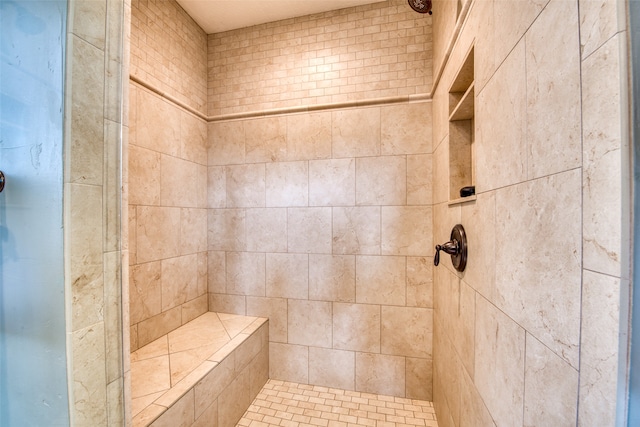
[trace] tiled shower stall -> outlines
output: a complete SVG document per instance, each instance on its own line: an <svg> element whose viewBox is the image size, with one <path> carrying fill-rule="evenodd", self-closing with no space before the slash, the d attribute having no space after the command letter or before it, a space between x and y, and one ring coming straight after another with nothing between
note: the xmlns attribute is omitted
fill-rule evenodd
<svg viewBox="0 0 640 427"><path fill-rule="evenodd" d="M404 0L393 0L218 34L205 34L174 1L132 1L128 163L128 252L130 263L131 349L139 348L209 310L269 317L271 378L351 390L434 400L440 426L613 425L615 418L620 297L628 284L626 218L626 30L624 3L611 1L435 1L433 17L413 13ZM470 177L477 194L474 200L453 200L449 186L461 168L455 148L461 133L450 117L457 82L471 56L474 107L470 133ZM456 273L447 260L433 270L433 245L447 241L452 225L463 222L468 233L470 256L465 274Z"/></svg>
<svg viewBox="0 0 640 427"><path fill-rule="evenodd" d="M131 102L129 210L130 237L132 349L142 346L208 310L270 318L270 376L276 379L431 400L433 311L431 282L432 230L431 193L431 106L426 92L431 86L430 22L399 1L349 9L207 36L175 2L134 2L132 6ZM172 94L178 104L160 96L157 92ZM311 112L299 105L315 105Z"/></svg>

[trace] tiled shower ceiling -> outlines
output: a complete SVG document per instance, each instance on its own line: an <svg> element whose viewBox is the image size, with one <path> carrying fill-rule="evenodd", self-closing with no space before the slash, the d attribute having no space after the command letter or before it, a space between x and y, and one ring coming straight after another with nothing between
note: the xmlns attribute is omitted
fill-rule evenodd
<svg viewBox="0 0 640 427"><path fill-rule="evenodd" d="M378 2L370 0L176 0L207 34L221 32L300 16Z"/></svg>

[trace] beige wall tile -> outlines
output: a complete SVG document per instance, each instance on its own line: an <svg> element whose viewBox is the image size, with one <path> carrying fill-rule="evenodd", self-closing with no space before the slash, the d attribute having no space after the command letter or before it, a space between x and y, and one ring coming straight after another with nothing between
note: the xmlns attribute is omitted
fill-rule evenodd
<svg viewBox="0 0 640 427"><path fill-rule="evenodd" d="M207 122L186 111L180 111L181 119L180 123L181 139L181 143L180 158L202 165L208 165L207 152Z"/></svg>
<svg viewBox="0 0 640 427"><path fill-rule="evenodd" d="M193 390L190 390L173 404L164 414L150 425L154 427L190 427L195 420L194 413L194 394Z"/></svg>
<svg viewBox="0 0 640 427"><path fill-rule="evenodd" d="M580 95L580 66L578 11L577 4L558 0L552 0L527 32L525 39L527 78L527 115L526 138L528 146L528 178L532 179L580 166L581 162ZM544 122L544 126L536 125Z"/></svg>
<svg viewBox="0 0 640 427"><path fill-rule="evenodd" d="M209 257L210 308L265 315L278 320L271 325L270 376L305 383L327 375L323 366L354 356L348 351L332 348L335 319L331 304L342 303L379 308L368 304L432 306L429 281L424 276L432 271L415 264L411 272L411 297L407 292L408 280L406 259L395 255L372 257L356 265L356 255L381 255L382 204L423 206L431 203L431 187L425 176L430 175L430 102L411 104L292 114L213 123L209 125L209 190L217 191L226 185L226 195L209 194L208 249L219 251L234 251L251 256L265 252L265 293L260 295L239 285L231 291L228 253L226 262L217 254ZM391 20L383 29L394 33L392 46L382 47L380 40L372 42L381 48L399 51L354 59L350 65L354 72L345 69L344 81L351 80L349 89L323 87L336 95L316 96L314 103L368 99L372 96L398 96L430 91L423 81L430 81L429 54L416 47L430 38L421 27L431 25L395 0L397 4L372 6L368 19ZM269 96L259 96L241 88L252 77L236 75L234 94L227 93L219 84L227 70L217 64L229 60L237 53L226 50L230 43L245 43L248 52L270 38L268 33L259 43L253 43L245 30L209 36L210 85L214 86L209 98L210 115L254 111L256 107L275 108L290 106L290 94L305 103L304 89L288 86L278 101L269 102ZM368 182L361 187L377 197L372 206L356 206L356 163L360 161L376 173L367 174ZM378 85L355 73L358 61L385 74ZM238 172L233 183L230 170L241 171L263 167L264 186ZM398 358L403 361L393 381L400 379L402 384L394 384L402 397L406 393L404 356ZM275 80L283 68L280 62L277 67L267 65L259 72ZM286 208L286 230L271 214L276 211L262 208ZM257 66L266 51L250 62L228 65L244 71ZM387 233L390 245L403 245L404 237L395 238L392 231ZM279 37L289 37L289 23L281 23ZM331 81L327 75L312 81L322 84ZM419 256L431 256L431 241L427 250L419 252ZM367 158L381 155L383 137L386 158ZM285 48L287 62L296 56ZM400 52L404 43L411 44L410 51ZM331 39L326 40L338 49L345 49ZM280 248L281 238L288 242L284 251ZM432 381L425 373L419 380ZM308 46L304 52L314 52L314 46ZM361 19L361 15L354 15L351 22ZM412 251L398 249L404 256ZM374 62L384 56L384 64ZM362 43L359 52L368 48ZM219 273L226 270L224 279Z"/></svg>
<svg viewBox="0 0 640 427"><path fill-rule="evenodd" d="M207 168L207 180L208 208L226 208L226 171L224 167L218 166L212 166Z"/></svg>
<svg viewBox="0 0 640 427"><path fill-rule="evenodd" d="M160 205L160 191L161 187L160 172L160 154L156 152L143 148L134 145L130 145L129 152L129 203L135 205Z"/></svg>
<svg viewBox="0 0 640 427"><path fill-rule="evenodd" d="M226 169L227 199L227 207L235 208L242 207L265 207L265 168L264 164L246 164L248 165L228 166Z"/></svg>
<svg viewBox="0 0 640 427"><path fill-rule="evenodd" d="M176 256L180 253L180 220L181 210L178 208L162 207L140 206L137 209L137 227L136 231L137 243L137 261L141 263ZM162 245L157 243L162 241Z"/></svg>
<svg viewBox="0 0 640 427"><path fill-rule="evenodd" d="M389 155L431 153L432 126L431 107L430 103L416 103L414 104L403 104L387 106L381 108L381 155Z"/></svg>
<svg viewBox="0 0 640 427"><path fill-rule="evenodd" d="M356 256L356 300L358 303L373 304L381 304L404 305L406 301L406 259L403 257L393 257L389 256L385 257L373 256Z"/></svg>
<svg viewBox="0 0 640 427"><path fill-rule="evenodd" d="M484 166L476 168L476 192L479 193L523 181L527 179L526 127L526 99L522 95L526 93L525 42L520 42L497 70L495 75L478 96L475 114L475 164Z"/></svg>
<svg viewBox="0 0 640 427"><path fill-rule="evenodd" d="M376 305L333 303L333 348L337 349L380 353L381 345L381 320L380 307Z"/></svg>
<svg viewBox="0 0 640 427"><path fill-rule="evenodd" d="M308 261L310 266L308 267L309 287L308 297L312 300L334 301L341 302L355 302L355 257L351 256L319 255L311 254Z"/></svg>
<svg viewBox="0 0 640 427"><path fill-rule="evenodd" d="M159 314L162 310L161 273L162 275L161 265L160 261L134 265L131 270L129 297L130 301L130 318L131 324L135 324L140 321Z"/></svg>
<svg viewBox="0 0 640 427"><path fill-rule="evenodd" d="M405 205L407 197L407 162L405 156L385 156L381 157L370 157L357 159L356 168L356 180L357 184L356 199L356 205Z"/></svg>
<svg viewBox="0 0 640 427"><path fill-rule="evenodd" d="M331 302L296 300L290 299L288 302L288 343L293 344L330 348L332 340Z"/></svg>
<svg viewBox="0 0 640 427"><path fill-rule="evenodd" d="M69 85L68 92L71 99L68 103L70 127L69 132L69 152L74 154L67 159L68 182L97 185L103 185L104 153L104 52L88 42L76 36L69 36L67 49L73 58L70 68ZM97 5L98 9L105 6Z"/></svg>
<svg viewBox="0 0 640 427"><path fill-rule="evenodd" d="M356 163L354 159L333 159L329 160L315 160L309 162L309 206L350 206L355 204L356 182Z"/></svg>
<svg viewBox="0 0 640 427"><path fill-rule="evenodd" d="M197 270L197 283L198 295L203 295L207 293L208 287L208 255L206 251L197 253L197 261L198 265Z"/></svg>
<svg viewBox="0 0 640 427"><path fill-rule="evenodd" d="M406 203L409 205L430 205L432 202L433 182L432 167L432 154L422 154L420 155L411 155L407 156L407 188Z"/></svg>
<svg viewBox="0 0 640 427"><path fill-rule="evenodd" d="M128 232L129 244L128 242L129 250L129 263L132 265L137 263L137 223L137 210L135 205L129 205L128 210Z"/></svg>
<svg viewBox="0 0 640 427"><path fill-rule="evenodd" d="M72 319L70 327L73 331L81 329L104 320L104 273L105 269L103 254L102 242L97 239L90 239L91 235L103 235L103 224L102 219L103 203L101 187L75 184L67 184L66 189L67 202L70 206L70 229L66 241L69 247L67 253L71 270L69 284L74 305L71 313Z"/></svg>
<svg viewBox="0 0 640 427"><path fill-rule="evenodd" d="M268 345L264 345L261 349L259 354L254 357L247 368L249 376L250 384L249 393L250 391L250 400L253 402L269 379L269 352ZM266 344L268 341L268 334L267 333L263 339ZM265 330L268 330L268 326L264 325Z"/></svg>
<svg viewBox="0 0 640 427"><path fill-rule="evenodd" d="M241 295L215 294L209 294L209 310L215 312L236 314L245 315L246 313L246 297Z"/></svg>
<svg viewBox="0 0 640 427"><path fill-rule="evenodd" d="M131 5L131 42L130 51L131 73L147 80L163 92L196 109L202 111L206 110L207 84L207 36L189 15L175 2L155 2L148 3L133 1ZM167 21L157 21L161 17Z"/></svg>
<svg viewBox="0 0 640 427"><path fill-rule="evenodd" d="M71 385L73 389L73 404L75 409L76 422L87 425L96 423L101 424L106 424L106 413L103 408L106 401L107 387L104 356L105 352L104 333L104 322L99 322L90 326L74 331L71 335L73 348L71 356L74 362L73 367L74 378L84 378L84 383L74 382ZM87 371L90 375L82 374Z"/></svg>
<svg viewBox="0 0 640 427"><path fill-rule="evenodd" d="M266 164L266 207L290 207L299 206L303 207L308 205L309 194L308 162L278 162Z"/></svg>
<svg viewBox="0 0 640 427"><path fill-rule="evenodd" d="M208 208L208 196L207 192L208 180L207 167L204 165L197 165L196 168L197 181L196 184L196 195L197 207L202 208Z"/></svg>
<svg viewBox="0 0 640 427"><path fill-rule="evenodd" d="M139 348L151 342L175 329L181 325L181 307L175 307L175 308L152 317L138 323L137 332Z"/></svg>
<svg viewBox="0 0 640 427"><path fill-rule="evenodd" d="M207 229L207 211L203 209L182 208L180 212L181 216L180 227L180 246L181 254L185 255L197 252L203 252L207 250L207 239L206 234L202 232Z"/></svg>
<svg viewBox="0 0 640 427"><path fill-rule="evenodd" d="M287 248L287 210L283 208L260 208L256 209L247 209L245 216L247 247L247 251L268 252L286 252Z"/></svg>
<svg viewBox="0 0 640 427"><path fill-rule="evenodd" d="M612 374L618 371L618 334L613 332L619 330L620 309L619 304L620 279L588 271L584 271L583 294L583 308L580 358L580 375L578 425L583 426L614 425L616 416L616 399L617 377ZM603 372L609 372L613 375L602 375Z"/></svg>
<svg viewBox="0 0 640 427"><path fill-rule="evenodd" d="M183 303L199 296L197 290L197 254L165 259L161 261L162 269L162 310L166 311Z"/></svg>
<svg viewBox="0 0 640 427"><path fill-rule="evenodd" d="M265 296L265 253L235 252L228 252L226 256L226 289L228 293L239 295Z"/></svg>
<svg viewBox="0 0 640 427"><path fill-rule="evenodd" d="M208 296L205 292L195 298L181 305L181 320L183 324L184 324L200 316L208 311Z"/></svg>
<svg viewBox="0 0 640 427"><path fill-rule="evenodd" d="M303 160L326 159L331 157L331 112L320 112L322 113L300 114L287 116L287 160Z"/></svg>
<svg viewBox="0 0 640 427"><path fill-rule="evenodd" d="M481 397L471 379L468 375L463 375L463 380L461 390L461 400L460 423L462 425L470 425L482 427L495 427L495 424Z"/></svg>
<svg viewBox="0 0 640 427"><path fill-rule="evenodd" d="M332 112L332 149L333 157L341 158L344 157L352 157L373 156L380 155L380 108L367 108L363 109L357 109L341 110Z"/></svg>
<svg viewBox="0 0 640 427"><path fill-rule="evenodd" d="M288 208L288 251L302 253L331 253L332 242L331 219L331 208Z"/></svg>
<svg viewBox="0 0 640 427"><path fill-rule="evenodd" d="M532 336L527 333L526 342L525 379L524 425L552 425L563 426L575 425L578 401L576 391L578 387L578 372L565 361L560 358Z"/></svg>
<svg viewBox="0 0 640 427"><path fill-rule="evenodd" d="M236 348L235 352L235 371L240 372L244 371L252 360L262 351L262 338L259 332L251 335Z"/></svg>
<svg viewBox="0 0 640 427"><path fill-rule="evenodd" d="M128 163L126 154L128 145L126 124L127 101L122 102L127 86L122 77L128 75L127 54L117 47L123 45L123 26L127 25L123 5L96 1L69 4L66 40L65 77L65 129L64 176L65 190L64 225L67 235L65 241L68 274L66 286L72 291L64 298L71 309L67 316L73 321L68 330L69 383L71 400L69 410L71 419L82 425L105 425L122 421L123 402L131 394L127 382L128 361L123 361L122 354L129 351L128 315L122 316L123 310L128 311L129 280L127 190ZM38 152L34 152L34 167L38 167ZM120 148L125 152L120 160Z"/></svg>
<svg viewBox="0 0 640 427"><path fill-rule="evenodd" d="M307 384L309 380L309 368L308 370L309 360L308 347L304 346L278 343L271 342L269 346L269 355L270 363L269 374L270 378L299 383Z"/></svg>
<svg viewBox="0 0 640 427"><path fill-rule="evenodd" d="M447 177L449 172L449 140L447 135L443 141L435 148L433 156L433 177ZM441 203L449 200L449 183L447 179L437 179L432 181L433 191L433 203ZM477 192L480 192L479 178L476 174L476 184L478 187ZM480 136L479 126L476 130L476 140L479 140ZM476 159L480 159L480 154L476 152ZM479 108L475 114L480 114Z"/></svg>
<svg viewBox="0 0 640 427"><path fill-rule="evenodd" d="M247 297L246 306L247 315L252 316L266 317L269 318L269 339L271 343L276 342L283 343L287 343L288 327L288 315L287 300L283 298L273 298Z"/></svg>
<svg viewBox="0 0 640 427"><path fill-rule="evenodd" d="M496 193L496 206L513 206L509 211L496 210L496 242L504 242L515 233L522 232L522 224L528 224L528 239L514 240L508 251L501 251L496 260L496 304L533 335L576 368L578 363L581 276L580 271L580 221L581 170L573 170L502 190ZM559 229L563 232L563 245L554 248L552 255L548 253L546 243L556 237ZM523 263L524 258L531 262Z"/></svg>
<svg viewBox="0 0 640 427"><path fill-rule="evenodd" d="M433 308L433 260L429 257L408 257L407 260L407 306L429 308Z"/></svg>
<svg viewBox="0 0 640 427"><path fill-rule="evenodd" d="M432 211L430 207L417 207L409 206L403 207L383 206L381 223L382 225L381 248L382 254L395 255L428 256L433 253L432 222Z"/></svg>
<svg viewBox="0 0 640 427"><path fill-rule="evenodd" d="M243 121L235 121L233 122L213 122L208 124L208 165L226 165L241 164L245 162L245 135Z"/></svg>
<svg viewBox="0 0 640 427"><path fill-rule="evenodd" d="M250 389L250 380L249 373L247 372L239 375L225 390L219 397L218 416L218 427L231 427L235 426L251 403L250 393L246 392Z"/></svg>
<svg viewBox="0 0 640 427"><path fill-rule="evenodd" d="M211 114L224 114L284 107L314 105L326 103L425 93L429 91L432 79L431 40L431 19L424 19L399 2L395 1L317 14L303 19L305 21L287 20L277 24L269 23L250 28L209 35L209 110ZM237 49L239 42L244 46Z"/></svg>
<svg viewBox="0 0 640 427"><path fill-rule="evenodd" d="M194 421L193 427L202 427L217 426L218 418L218 401L216 400L210 404L198 418Z"/></svg>
<svg viewBox="0 0 640 427"><path fill-rule="evenodd" d="M438 243L460 212L474 253L463 276L451 273L446 262L434 271L436 317L434 325L434 400L440 425L612 425L615 406L607 396L613 396L617 374L617 341L619 289L618 248L625 246L618 235L621 211L618 185L626 180L624 164L618 164L625 137L620 132L623 101L618 98L627 80L617 64L626 54L616 35L625 38L624 15L613 2L597 1L574 4L552 0L518 2L474 2L459 34L451 39L457 11L445 2L434 21L438 57L449 53L434 98L434 202L443 204L434 206L434 239ZM448 176L447 89L470 43L475 43L475 153L477 201L458 207L445 206L447 190L438 176ZM547 252L543 248L548 226L562 232L564 250ZM504 225L512 222L518 225L519 240L527 249L520 251L518 242L507 251L497 250L516 229ZM468 371L468 329L476 331L474 372ZM462 315L473 292L477 302L475 320ZM445 51L449 39L456 40L452 52ZM580 366L579 393L576 366L578 350ZM581 175L582 193L575 181ZM575 292L582 286L582 297ZM589 323L597 318L598 327Z"/></svg>
<svg viewBox="0 0 640 427"><path fill-rule="evenodd" d="M301 299L308 299L309 295L309 281L308 277L309 263L308 255L304 254L280 254L270 253L266 255L266 295L269 297L275 297ZM291 274L295 272L298 274Z"/></svg>
<svg viewBox="0 0 640 427"><path fill-rule="evenodd" d="M162 206L198 207L198 194L196 185L189 185L186 183L197 183L198 169L196 164L185 160L165 155L161 155L160 167L162 171L160 182L160 192L161 196L160 201Z"/></svg>
<svg viewBox="0 0 640 427"><path fill-rule="evenodd" d="M287 142L286 138L287 134L287 122L286 117L270 117L266 118L248 120L244 122L245 135L246 161L249 163L282 161L287 160Z"/></svg>
<svg viewBox="0 0 640 427"><path fill-rule="evenodd" d="M494 18L496 23L501 23L503 24L494 26L495 42L496 64L500 64L522 37L548 2L550 0L527 0L515 7L509 3L500 1L494 2Z"/></svg>
<svg viewBox="0 0 640 427"><path fill-rule="evenodd" d="M476 203L463 206L461 212L461 220L464 225L469 247L473 247L474 256L468 258L464 281L487 299L494 301L496 273L496 245L500 243L496 242L496 202L495 192L490 192L477 195Z"/></svg>
<svg viewBox="0 0 640 427"><path fill-rule="evenodd" d="M618 5L615 1L607 0L581 0L579 3L580 19L581 51L584 60L609 40L616 33L624 28L624 24L620 18Z"/></svg>
<svg viewBox="0 0 640 427"><path fill-rule="evenodd" d="M132 142L139 146L171 156L178 156L180 149L180 111L173 105L145 89L139 89L137 97L138 104L137 108L136 139Z"/></svg>
<svg viewBox="0 0 640 427"><path fill-rule="evenodd" d="M355 390L355 353L348 351L335 350L322 348L309 347L309 381L311 384L334 388L338 388L344 390Z"/></svg>
<svg viewBox="0 0 640 427"><path fill-rule="evenodd" d="M239 209L213 209L208 211L208 250L237 251L246 249L245 210Z"/></svg>
<svg viewBox="0 0 640 427"><path fill-rule="evenodd" d="M72 21L68 25L68 30L84 40L102 50L105 50L105 30L106 2L81 2L73 7Z"/></svg>
<svg viewBox="0 0 640 427"><path fill-rule="evenodd" d="M224 252L209 251L207 254L207 275L208 293L225 293L226 289L226 257Z"/></svg>
<svg viewBox="0 0 640 427"><path fill-rule="evenodd" d="M380 225L380 207L375 207L334 207L332 211L333 217L333 253L342 254L362 254L379 255L381 234Z"/></svg>
<svg viewBox="0 0 640 427"><path fill-rule="evenodd" d="M474 349L475 345L474 341L475 337L476 321L476 300L477 296L476 292L457 277L452 276L452 283L458 282L459 287L458 306L457 315L452 317L453 335L453 343L460 357L461 362L467 373L473 377L475 370Z"/></svg>
<svg viewBox="0 0 640 427"><path fill-rule="evenodd" d="M406 357L406 396L407 398L431 401L433 400L432 389L432 359L426 359L414 358Z"/></svg>
<svg viewBox="0 0 640 427"><path fill-rule="evenodd" d="M525 345L525 331L489 302L479 297L476 302L475 371L474 381L497 425L523 425L524 393Z"/></svg>
<svg viewBox="0 0 640 427"><path fill-rule="evenodd" d="M384 354L390 354L431 359L432 355L433 314L432 309L403 307L393 307L381 306L381 352Z"/></svg>
<svg viewBox="0 0 640 427"><path fill-rule="evenodd" d="M364 392L404 397L405 389L405 361L404 357L368 353L356 353L356 390Z"/></svg>
<svg viewBox="0 0 640 427"><path fill-rule="evenodd" d="M461 362L449 339L447 334L443 333L442 325L434 329L434 402L439 402L438 405L445 405L444 409L441 407L436 410L441 411L447 416L438 419L446 419L445 425L454 426L460 423L460 415L463 410L461 401L462 391L462 382L463 376L461 375L463 370Z"/></svg>
<svg viewBox="0 0 640 427"><path fill-rule="evenodd" d="M617 35L585 60L582 65L583 90L582 95L583 151L583 227L584 268L617 276L621 276L621 239L622 233L619 208L622 204L622 180L610 172L622 170L622 161L621 140L623 134L621 100L622 95L618 78L620 74L619 53L621 38ZM604 100L599 97L602 92L608 94ZM604 8L611 8L605 4Z"/></svg>

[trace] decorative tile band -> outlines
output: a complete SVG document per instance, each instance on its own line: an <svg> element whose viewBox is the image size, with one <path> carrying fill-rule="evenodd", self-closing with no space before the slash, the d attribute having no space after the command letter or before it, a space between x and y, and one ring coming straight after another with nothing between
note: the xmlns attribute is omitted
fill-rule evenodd
<svg viewBox="0 0 640 427"><path fill-rule="evenodd" d="M327 110L345 109L349 108L406 103L421 102L428 101L432 99L431 93L374 98L336 103L318 104L263 110L252 111L240 113L236 113L214 116L208 116L163 91L151 84L132 74L130 74L130 80L138 84L202 119L208 122L228 121L233 120L289 114Z"/></svg>

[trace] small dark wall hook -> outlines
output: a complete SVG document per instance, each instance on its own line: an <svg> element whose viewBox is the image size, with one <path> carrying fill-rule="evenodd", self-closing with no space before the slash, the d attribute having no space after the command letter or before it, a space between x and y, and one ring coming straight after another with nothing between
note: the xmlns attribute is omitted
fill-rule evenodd
<svg viewBox="0 0 640 427"><path fill-rule="evenodd" d="M443 251L451 256L452 263L455 269L461 272L465 270L467 259L467 243L466 234L464 228L461 224L456 224L452 230L450 238L450 241L435 247L436 251L434 259L434 265L438 267L440 260L440 251Z"/></svg>

